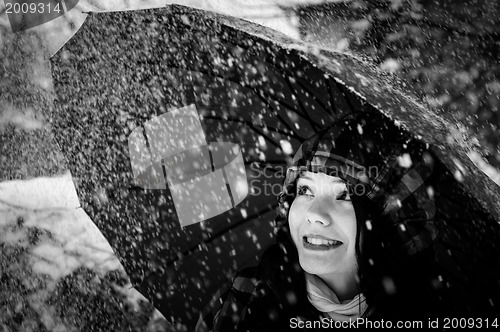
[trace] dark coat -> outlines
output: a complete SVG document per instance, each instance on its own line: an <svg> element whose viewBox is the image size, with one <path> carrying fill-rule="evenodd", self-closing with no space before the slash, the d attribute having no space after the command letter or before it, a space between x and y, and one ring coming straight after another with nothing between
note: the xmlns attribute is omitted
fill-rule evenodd
<svg viewBox="0 0 500 332"><path fill-rule="evenodd" d="M196 331L215 331L219 332L230 331L284 331L291 330L291 323L295 324L299 318L305 321L320 321L325 316L311 305L307 297L305 278L303 273L296 260L290 259L290 254L287 250L285 245L276 242L264 253L258 266L241 270L234 277L231 284L221 289L201 315Z"/></svg>

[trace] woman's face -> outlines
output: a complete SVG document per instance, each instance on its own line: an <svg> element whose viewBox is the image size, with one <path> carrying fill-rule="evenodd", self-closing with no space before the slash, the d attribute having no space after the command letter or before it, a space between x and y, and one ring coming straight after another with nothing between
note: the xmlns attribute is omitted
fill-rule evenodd
<svg viewBox="0 0 500 332"><path fill-rule="evenodd" d="M301 267L308 273L324 276L335 274L339 274L345 277L357 278L357 267L355 247L356 235L356 218L354 208L349 196L345 182L339 178L330 176L322 173L302 172L297 181L296 196L289 210L289 224L293 240L297 248Z"/></svg>

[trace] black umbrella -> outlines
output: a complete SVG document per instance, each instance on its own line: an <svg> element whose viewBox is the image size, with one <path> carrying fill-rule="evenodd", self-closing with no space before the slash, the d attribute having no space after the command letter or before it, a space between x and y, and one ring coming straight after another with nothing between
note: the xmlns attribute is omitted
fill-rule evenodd
<svg viewBox="0 0 500 332"><path fill-rule="evenodd" d="M461 201L449 203L467 207L470 214L466 231L450 231L450 236L482 236L478 251L491 247L498 251L493 242L498 239L499 191L467 158L465 144L446 143L450 126L421 103L401 92L400 82L379 72L369 64L353 56L315 49L250 22L178 6L170 6L161 9L108 13L91 13L82 28L51 60L57 99L51 118L56 137L67 159L83 206L110 242L135 285L169 318L192 327L201 308L215 291L237 269L256 262L260 253L273 241L272 221L276 215L276 196L280 190L283 172L293 153L304 139L349 113L372 112L391 125L395 123L417 141L428 146L442 166L443 186L451 185L450 196ZM447 190L436 188L437 196Z"/></svg>

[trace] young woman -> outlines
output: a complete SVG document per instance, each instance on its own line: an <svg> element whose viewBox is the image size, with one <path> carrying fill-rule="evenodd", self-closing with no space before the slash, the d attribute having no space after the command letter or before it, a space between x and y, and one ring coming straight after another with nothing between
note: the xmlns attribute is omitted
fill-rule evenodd
<svg viewBox="0 0 500 332"><path fill-rule="evenodd" d="M387 127L382 119L366 114L357 114L344 119L330 126L304 142L295 155L292 165L288 168L282 192L279 197L280 215L277 220L277 243L265 251L258 266L237 272L230 287L223 288L201 316L196 331L280 331L298 328L350 327L340 322L355 321L363 325L366 320L428 318L437 315L443 303L436 283L442 274L438 266L433 263L434 255L432 245L438 234L433 222L435 207L426 183L432 174L433 157L421 147L412 143L395 128Z"/></svg>

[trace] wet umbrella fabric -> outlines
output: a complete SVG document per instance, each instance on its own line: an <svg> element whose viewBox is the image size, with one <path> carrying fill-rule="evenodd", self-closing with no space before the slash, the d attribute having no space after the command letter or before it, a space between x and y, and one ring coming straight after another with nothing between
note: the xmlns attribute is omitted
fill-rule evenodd
<svg viewBox="0 0 500 332"><path fill-rule="evenodd" d="M373 112L391 126L396 118L401 130L410 133L435 153L437 163L442 163L443 186L450 186L450 212L457 205L466 207L470 215L463 231L449 231L450 243L459 243L464 234L471 237L482 234L485 246L498 239L498 189L481 174L477 175L460 144L446 144L447 124L424 106L400 91L394 78L386 77L364 62L351 56L313 49L270 30L244 21L177 6L169 6L161 9L127 12L90 14L82 28L51 60L57 99L52 118L55 135L66 157L77 187L82 205L112 245L134 283L168 318L192 327L201 308L220 285L237 269L256 262L258 256L273 240L272 220L276 217L276 200L286 165L302 141L334 121L354 112ZM189 204L193 205L195 223L180 217L178 209L191 213ZM160 143L166 136L179 142L167 148ZM456 269L458 257L448 255L449 265ZM183 120L165 120L165 115L180 114ZM183 187L187 180L194 184L203 182L204 191L195 185ZM228 165L234 165L236 176L230 177ZM189 189L199 198L189 202ZM184 133L181 139L172 137L171 132ZM237 186L245 176L247 185ZM213 196L215 181L220 185ZM218 211L219 203L227 206ZM222 157L213 159L222 150ZM210 178L218 170L218 177Z"/></svg>

